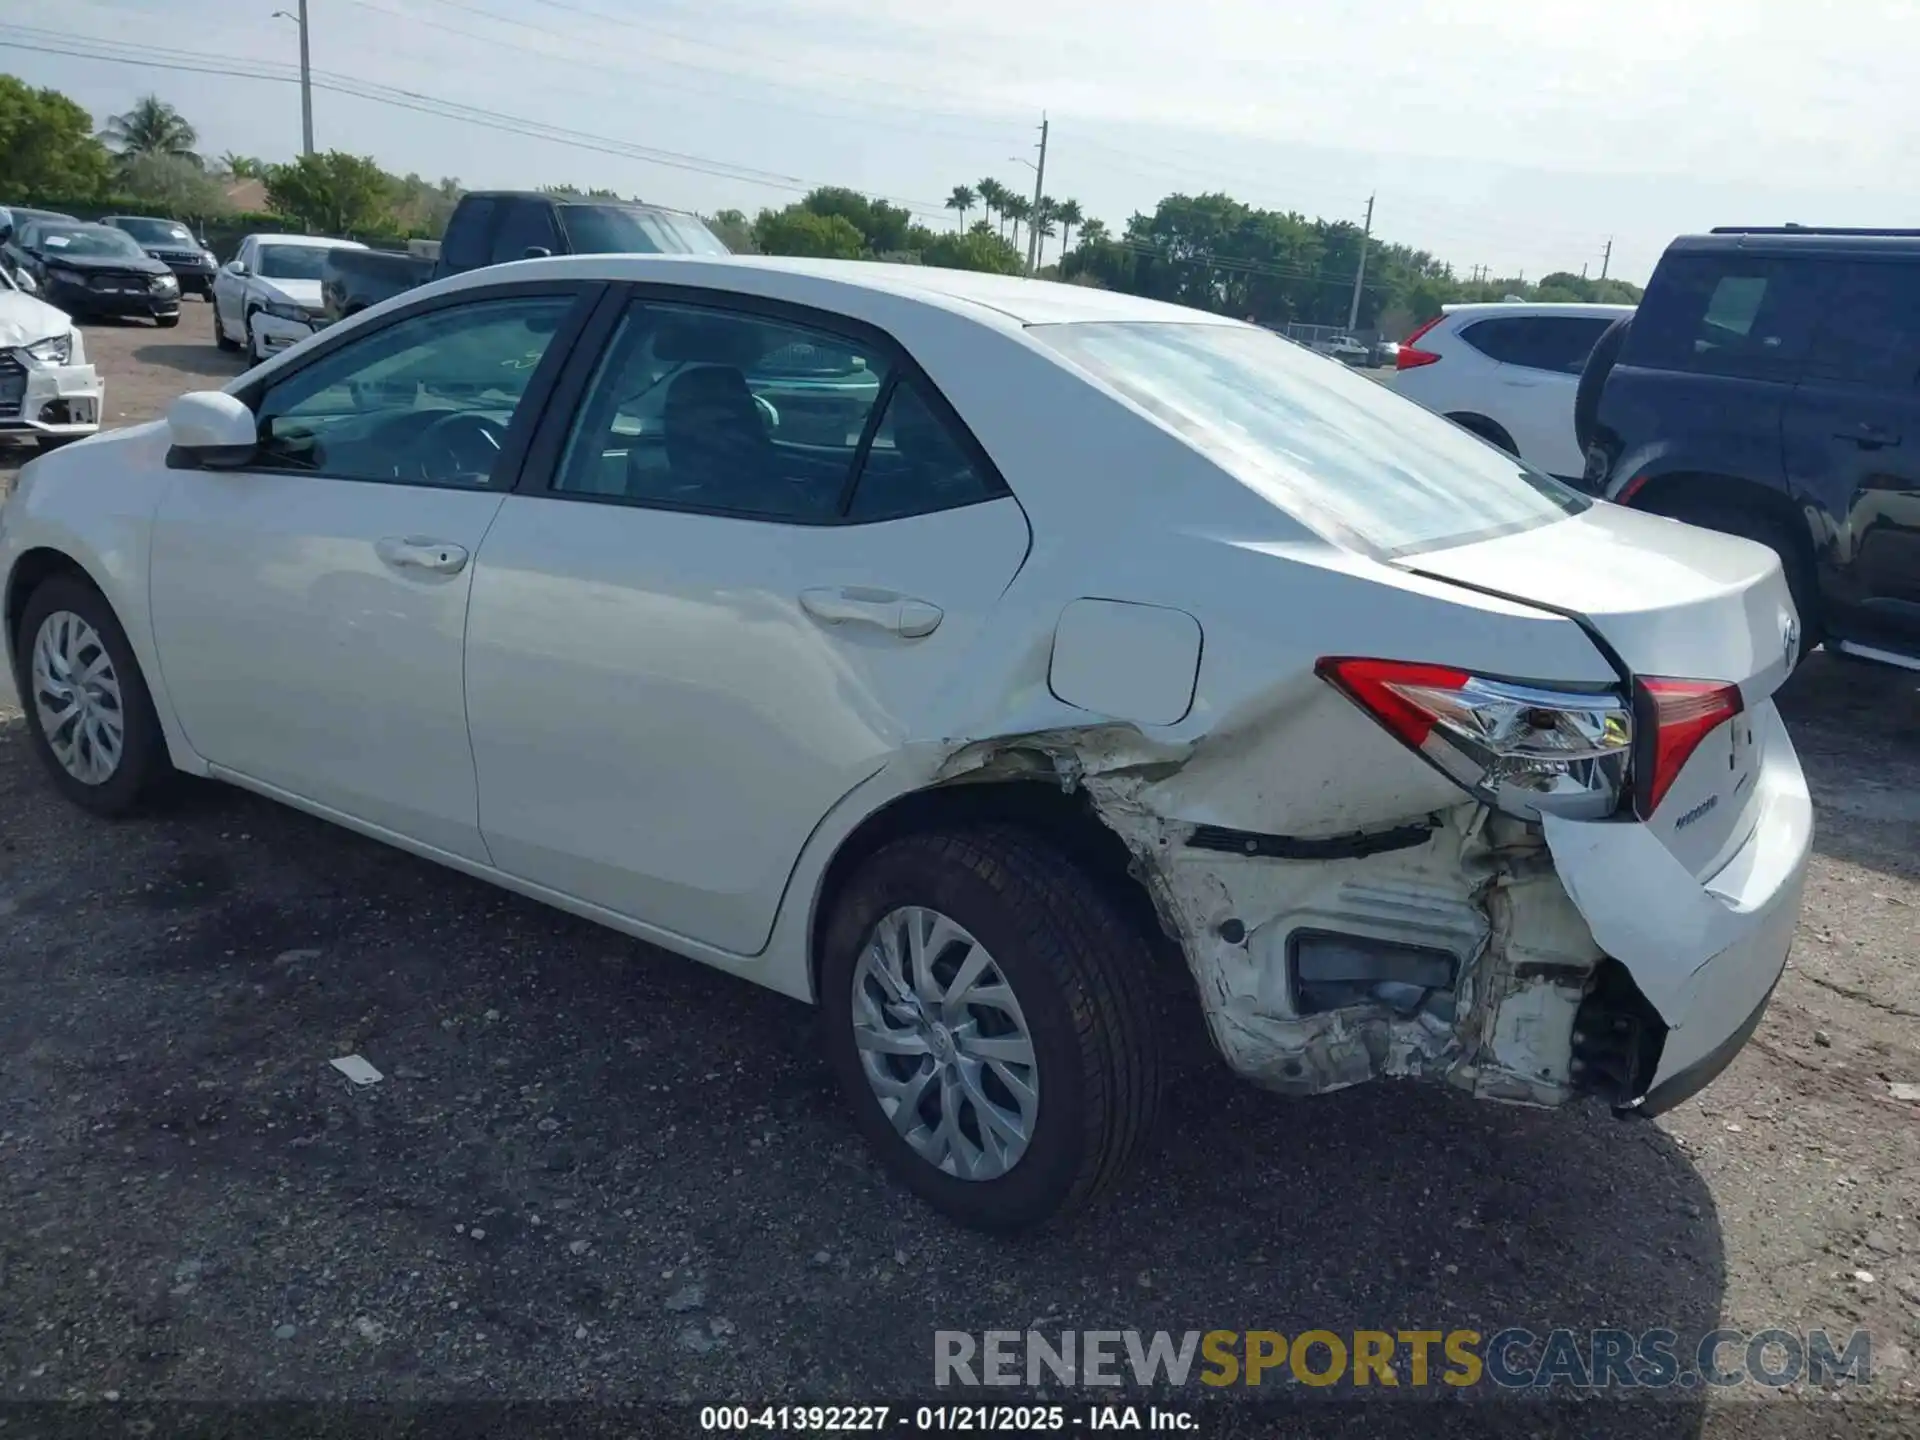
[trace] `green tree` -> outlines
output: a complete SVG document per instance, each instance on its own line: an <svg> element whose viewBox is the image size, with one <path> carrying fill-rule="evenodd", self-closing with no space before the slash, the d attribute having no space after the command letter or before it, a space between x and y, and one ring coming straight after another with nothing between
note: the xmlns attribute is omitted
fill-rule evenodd
<svg viewBox="0 0 1920 1440"><path fill-rule="evenodd" d="M1045 241L1057 233L1056 218L1059 204L1052 197L1043 195L1033 210L1030 221L1030 228L1036 238L1035 252L1036 258L1036 268L1044 262Z"/></svg>
<svg viewBox="0 0 1920 1440"><path fill-rule="evenodd" d="M123 157L161 155L177 157L198 165L203 163L195 148L198 142L197 131L175 107L152 94L139 97L131 111L109 118L100 138Z"/></svg>
<svg viewBox="0 0 1920 1440"><path fill-rule="evenodd" d="M1109 230L1104 221L1095 218L1079 222L1083 244L1101 244L1110 242Z"/></svg>
<svg viewBox="0 0 1920 1440"><path fill-rule="evenodd" d="M1011 240L1016 250L1020 249L1021 239L1021 225L1032 217L1033 207L1032 202L1018 195L1008 193L1004 198L1001 205L1002 215L1011 222L1012 233Z"/></svg>
<svg viewBox="0 0 1920 1440"><path fill-rule="evenodd" d="M763 210L753 224L753 239L759 252L765 254L841 259L859 259L866 247L862 233L843 215L823 215L796 203L779 211Z"/></svg>
<svg viewBox="0 0 1920 1440"><path fill-rule="evenodd" d="M244 156L232 151L226 151L215 163L215 170L218 175L234 180L264 180L267 162L255 157Z"/></svg>
<svg viewBox="0 0 1920 1440"><path fill-rule="evenodd" d="M957 212L956 228L963 231L966 227L966 217L978 201L978 196L972 188L964 185L954 186L945 203L945 208Z"/></svg>
<svg viewBox="0 0 1920 1440"><path fill-rule="evenodd" d="M983 221L964 234L945 233L933 237L920 251L920 261L929 266L1007 274L1020 274L1024 268L1023 259L1012 246Z"/></svg>
<svg viewBox="0 0 1920 1440"><path fill-rule="evenodd" d="M103 191L112 170L108 152L94 136L91 115L69 97L53 89L35 89L14 76L0 74L0 173L9 196L83 200Z"/></svg>
<svg viewBox="0 0 1920 1440"><path fill-rule="evenodd" d="M1083 223L1083 211L1078 201L1070 198L1055 204L1053 211L1054 218L1060 223L1062 240L1061 249L1063 255L1070 248L1073 229Z"/></svg>
<svg viewBox="0 0 1920 1440"><path fill-rule="evenodd" d="M907 251L910 247L908 236L913 222L911 214L907 209L844 187L822 187L809 192L800 203L800 207L819 216L844 218L862 237L864 250L870 254Z"/></svg>
<svg viewBox="0 0 1920 1440"><path fill-rule="evenodd" d="M708 226L733 254L749 254L756 253L752 224L741 210L729 208L721 210L703 218Z"/></svg>
<svg viewBox="0 0 1920 1440"><path fill-rule="evenodd" d="M232 210L222 185L201 167L180 156L161 154L132 154L122 158L117 186L124 194L140 202L143 207L171 217L201 220Z"/></svg>
<svg viewBox="0 0 1920 1440"><path fill-rule="evenodd" d="M290 163L268 166L266 180L269 208L316 232L344 236L391 227L395 222L393 207L397 194L397 181L370 157L355 156L340 150L304 156Z"/></svg>
<svg viewBox="0 0 1920 1440"><path fill-rule="evenodd" d="M1010 193L1000 182L990 177L979 181L974 187L989 223L1000 220L999 233L1005 234L1003 207Z"/></svg>

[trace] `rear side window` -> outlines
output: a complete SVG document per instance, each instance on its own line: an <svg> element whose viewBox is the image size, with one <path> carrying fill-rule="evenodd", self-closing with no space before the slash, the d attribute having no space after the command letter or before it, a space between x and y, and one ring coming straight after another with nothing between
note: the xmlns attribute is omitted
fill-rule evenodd
<svg viewBox="0 0 1920 1440"><path fill-rule="evenodd" d="M1920 379L1920 265L1855 262L1838 268L1806 365L1807 374L1880 388L1909 389Z"/></svg>
<svg viewBox="0 0 1920 1440"><path fill-rule="evenodd" d="M1804 358L1814 326L1819 270L1817 263L1730 254L1672 255L1662 263L1638 309L1623 361L1638 366L1777 378L1791 373Z"/></svg>
<svg viewBox="0 0 1920 1440"><path fill-rule="evenodd" d="M492 198L479 197L462 200L449 223L443 242L441 257L442 268L451 271L469 270L485 266L489 260L489 246L496 203Z"/></svg>
<svg viewBox="0 0 1920 1440"><path fill-rule="evenodd" d="M1479 320L1462 329L1461 338L1486 356L1502 363L1528 368L1579 375L1590 352L1611 321L1604 318L1565 316L1517 316Z"/></svg>
<svg viewBox="0 0 1920 1440"><path fill-rule="evenodd" d="M491 251L492 264L501 264L528 258L527 250L538 247L551 254L560 253L564 248L550 205L526 201L510 201L506 205L497 225Z"/></svg>

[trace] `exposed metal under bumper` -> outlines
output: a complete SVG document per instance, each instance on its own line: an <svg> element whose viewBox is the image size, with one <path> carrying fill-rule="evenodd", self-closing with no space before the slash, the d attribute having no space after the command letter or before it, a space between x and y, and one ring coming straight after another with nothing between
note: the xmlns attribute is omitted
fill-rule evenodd
<svg viewBox="0 0 1920 1440"><path fill-rule="evenodd" d="M1738 1029L1717 1047L1685 1069L1676 1073L1658 1085L1636 1104L1616 1108L1616 1113L1631 1117L1652 1118L1677 1106L1706 1088L1729 1066L1757 1029L1778 984L1778 975L1765 997Z"/></svg>

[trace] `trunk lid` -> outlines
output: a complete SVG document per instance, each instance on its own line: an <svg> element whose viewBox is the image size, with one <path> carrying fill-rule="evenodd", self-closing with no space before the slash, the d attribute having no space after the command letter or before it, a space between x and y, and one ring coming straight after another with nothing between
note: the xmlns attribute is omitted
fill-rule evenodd
<svg viewBox="0 0 1920 1440"><path fill-rule="evenodd" d="M1632 678L1662 677L1737 685L1744 709L1701 740L1647 823L1682 863L1701 880L1716 874L1744 842L1754 823L1753 796L1767 727L1752 723L1798 659L1799 624L1778 558L1754 542L1603 503L1558 523L1452 548L1409 556L1398 563L1425 575L1566 613L1580 619L1613 653Z"/></svg>

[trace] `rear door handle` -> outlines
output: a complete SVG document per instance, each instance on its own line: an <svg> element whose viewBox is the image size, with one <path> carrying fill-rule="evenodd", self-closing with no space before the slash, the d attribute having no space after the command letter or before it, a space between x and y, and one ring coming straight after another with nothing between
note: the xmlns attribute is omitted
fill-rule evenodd
<svg viewBox="0 0 1920 1440"><path fill-rule="evenodd" d="M828 625L859 623L870 625L905 638L921 638L933 633L943 618L943 611L933 604L891 591L858 587L819 587L802 591L800 605L810 616Z"/></svg>
<svg viewBox="0 0 1920 1440"><path fill-rule="evenodd" d="M1902 435L1885 427L1869 423L1863 423L1834 431L1835 438L1850 440L1863 449L1877 449L1898 446L1901 442Z"/></svg>
<svg viewBox="0 0 1920 1440"><path fill-rule="evenodd" d="M416 537L385 537L375 542L376 552L382 561L392 568L404 570L410 569L445 575L457 574L465 567L470 557L465 548L454 543Z"/></svg>

